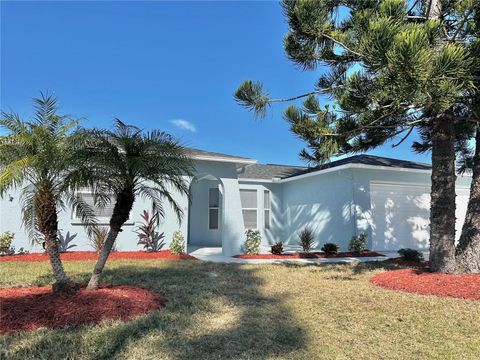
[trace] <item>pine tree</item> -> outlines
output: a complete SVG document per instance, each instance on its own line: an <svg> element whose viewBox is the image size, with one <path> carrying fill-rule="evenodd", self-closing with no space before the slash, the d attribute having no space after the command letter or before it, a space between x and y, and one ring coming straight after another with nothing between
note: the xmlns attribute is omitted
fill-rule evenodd
<svg viewBox="0 0 480 360"><path fill-rule="evenodd" d="M479 2L472 0L453 2L434 0L409 3L402 0L366 1L341 1L283 0L283 6L290 30L284 40L287 57L306 70L313 70L320 66L328 67L328 72L321 76L313 92L288 99L270 99L259 82L245 81L234 94L238 102L261 116L271 104L305 98L302 107L291 105L285 110L284 117L290 124L292 131L306 142L309 150L303 149L300 155L308 161L323 162L331 156L367 150L379 146L401 134L401 143L416 129L428 133L432 154L432 172L430 258L432 270L442 272L453 272L455 268L455 172L456 128L454 116L458 106L458 100L474 89L471 74L473 61L466 42L456 41L465 23L461 19L470 17L472 7ZM326 96L334 100L336 107L320 106L319 96Z"/></svg>

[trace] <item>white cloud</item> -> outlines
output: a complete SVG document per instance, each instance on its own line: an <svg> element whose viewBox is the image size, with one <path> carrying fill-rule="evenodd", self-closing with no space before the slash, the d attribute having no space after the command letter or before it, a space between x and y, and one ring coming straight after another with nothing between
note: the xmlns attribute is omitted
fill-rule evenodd
<svg viewBox="0 0 480 360"><path fill-rule="evenodd" d="M190 131L192 132L196 132L196 128L193 123L183 119L173 119L169 121L178 128L184 130Z"/></svg>

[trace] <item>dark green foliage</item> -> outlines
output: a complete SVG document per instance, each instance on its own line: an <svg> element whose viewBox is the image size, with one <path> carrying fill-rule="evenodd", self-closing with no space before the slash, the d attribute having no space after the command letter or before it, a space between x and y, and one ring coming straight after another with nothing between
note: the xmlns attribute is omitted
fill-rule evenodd
<svg viewBox="0 0 480 360"><path fill-rule="evenodd" d="M283 244L282 242L278 242L271 246L271 253L275 255L279 255L283 254Z"/></svg>
<svg viewBox="0 0 480 360"><path fill-rule="evenodd" d="M314 245L314 234L313 230L309 227L305 227L305 228L301 230L298 234L299 240L299 242L303 250L303 252L308 253L311 251Z"/></svg>
<svg viewBox="0 0 480 360"><path fill-rule="evenodd" d="M339 250L339 246L337 244L333 243L325 243L320 250L327 254L334 254L338 253Z"/></svg>
<svg viewBox="0 0 480 360"><path fill-rule="evenodd" d="M452 2L443 6L441 20L437 20L435 14L427 12L422 0L414 6L406 0L350 1L283 0L282 5L290 31L285 35L284 46L288 58L304 70L313 70L322 65L324 70L312 92L285 99L271 99L261 83L249 80L241 85L234 96L239 104L263 117L269 104L306 98L302 106L292 105L285 110L284 118L290 123L292 132L306 142L308 148L301 151L300 155L307 161L322 162L332 156L372 149L398 136L410 135L414 128L418 130L429 129L434 115L456 106L458 110L470 115L472 106L465 99L457 100L475 89L473 82L478 66L479 41L470 35L478 32L476 22L480 2L476 0ZM319 106L319 100L332 99L336 106ZM459 136L472 137L471 129L463 134L459 124ZM469 147L460 140L457 149ZM468 39L468 41L443 41L446 39Z"/></svg>
<svg viewBox="0 0 480 360"><path fill-rule="evenodd" d="M352 236L351 240L349 244L349 251L355 252L356 253L360 253L366 249L367 241L367 234L363 232L356 236Z"/></svg>
<svg viewBox="0 0 480 360"><path fill-rule="evenodd" d="M419 251L413 249L407 248L403 248L399 250L398 251L399 255L405 260L409 261L418 262L422 261L424 259L423 254Z"/></svg>
<svg viewBox="0 0 480 360"><path fill-rule="evenodd" d="M59 232L58 236L58 240L59 252L65 252L74 247L78 245L70 243L76 238L77 234L72 234L68 231L65 236L60 232Z"/></svg>

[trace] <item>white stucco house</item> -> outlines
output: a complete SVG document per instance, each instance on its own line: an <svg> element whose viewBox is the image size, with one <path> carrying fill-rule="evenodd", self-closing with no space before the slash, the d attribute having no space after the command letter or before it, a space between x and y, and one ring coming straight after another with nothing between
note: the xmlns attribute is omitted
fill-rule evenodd
<svg viewBox="0 0 480 360"><path fill-rule="evenodd" d="M381 251L395 250L404 247L428 250L429 230L429 202L431 167L427 164L366 155L358 155L311 168L269 164L259 164L253 159L199 150L190 149L191 155L195 162L196 173L191 182L191 202L176 193L176 198L183 208L185 215L181 225L168 207L165 218L160 221L160 231L164 232L167 246L175 230L183 231L190 248L207 247L221 247L225 256L241 253L246 229L257 229L261 232L264 246L281 240L286 244L296 244L298 232L307 225L314 229L318 248L328 241L339 244L342 250L346 250L351 237L365 231L368 235L368 248ZM18 192L12 191L0 199L0 232L11 231L15 233L14 247L23 247L31 251L41 251L40 245L32 246L21 224L21 209ZM145 210L151 210L152 204L139 198L134 205L129 222L125 226L117 241L118 251L140 249L134 230L141 221L140 215ZM69 210L60 213L60 230L64 233L78 234L73 243L77 245L73 250L91 250L83 225ZM457 232L459 236L467 205L471 176L459 176L457 180ZM98 209L99 222L107 225L112 208ZM86 192L83 197L88 201L90 196Z"/></svg>

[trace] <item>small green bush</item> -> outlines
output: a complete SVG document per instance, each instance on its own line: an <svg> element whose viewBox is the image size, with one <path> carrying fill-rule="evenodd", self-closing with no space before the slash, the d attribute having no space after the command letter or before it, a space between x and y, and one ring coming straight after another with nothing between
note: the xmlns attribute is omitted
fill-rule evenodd
<svg viewBox="0 0 480 360"><path fill-rule="evenodd" d="M300 244L302 248L305 253L309 253L313 247L314 243L314 235L313 231L310 227L306 227L298 233L299 241Z"/></svg>
<svg viewBox="0 0 480 360"><path fill-rule="evenodd" d="M339 245L338 245L334 243L325 243L320 250L327 254L334 254L338 253L339 249Z"/></svg>
<svg viewBox="0 0 480 360"><path fill-rule="evenodd" d="M360 253L366 249L367 241L367 235L364 231L357 236L353 236L350 242L349 247L349 251L355 252L356 253Z"/></svg>
<svg viewBox="0 0 480 360"><path fill-rule="evenodd" d="M0 235L0 255L10 255L14 254L15 250L14 247L11 246L14 239L14 234L8 231L1 234Z"/></svg>
<svg viewBox="0 0 480 360"><path fill-rule="evenodd" d="M259 254L260 252L261 236L259 231L257 230L252 230L250 229L245 232L246 236L245 247L245 250L246 254L253 255Z"/></svg>
<svg viewBox="0 0 480 360"><path fill-rule="evenodd" d="M186 253L185 252L185 243L183 234L179 231L175 231L173 235L172 240L170 244L169 249L172 254L177 254L177 255Z"/></svg>
<svg viewBox="0 0 480 360"><path fill-rule="evenodd" d="M283 252L283 244L282 242L278 242L271 246L271 253L275 255L281 255Z"/></svg>
<svg viewBox="0 0 480 360"><path fill-rule="evenodd" d="M407 248L403 248L399 250L398 251L398 252L403 259L408 261L419 262L423 260L424 258L422 253L421 252L414 249Z"/></svg>
<svg viewBox="0 0 480 360"><path fill-rule="evenodd" d="M29 251L25 249L22 247L18 250L17 254L21 255L24 254L29 254Z"/></svg>

